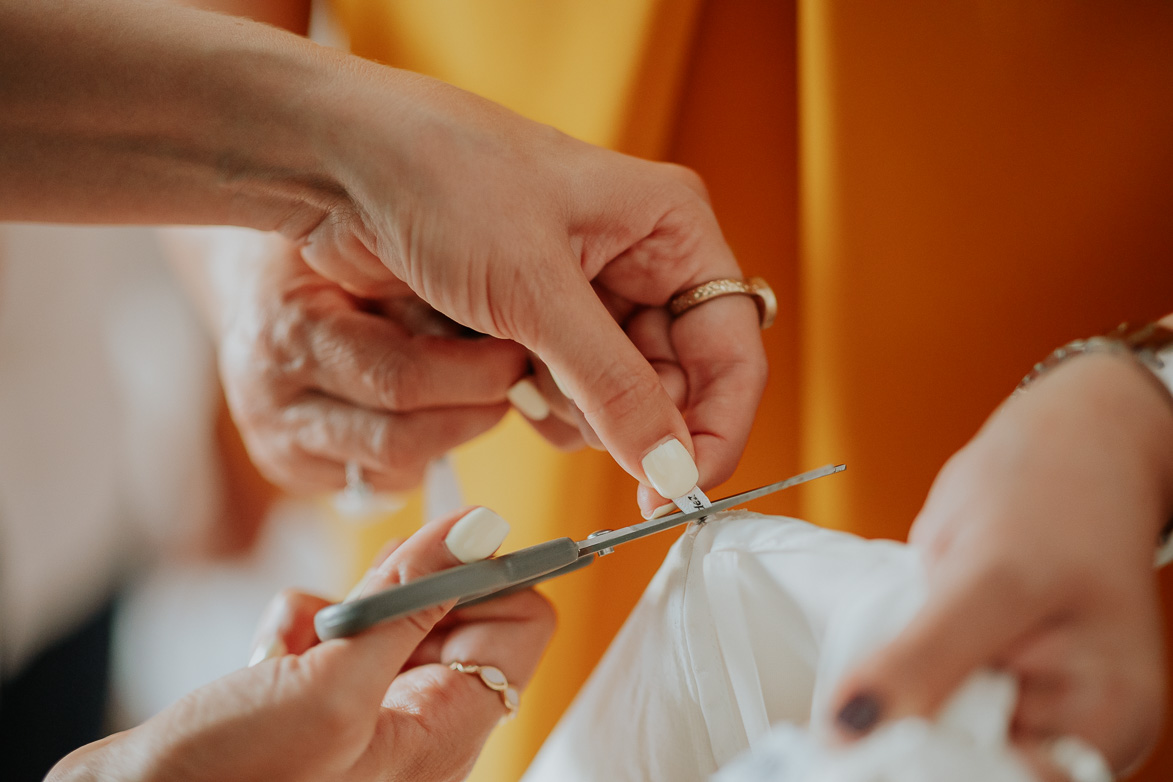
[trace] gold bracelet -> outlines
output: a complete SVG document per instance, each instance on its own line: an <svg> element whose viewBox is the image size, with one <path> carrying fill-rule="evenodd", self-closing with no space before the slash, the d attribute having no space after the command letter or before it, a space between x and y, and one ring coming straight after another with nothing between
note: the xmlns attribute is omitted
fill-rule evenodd
<svg viewBox="0 0 1173 782"><path fill-rule="evenodd" d="M1173 406L1173 331L1155 322L1139 328L1133 328L1124 323L1108 334L1075 340L1058 348L1042 361L1037 363L1012 392L1011 397L1019 396L1039 377L1074 356L1090 353L1106 353L1129 357L1145 370L1147 375L1156 382L1168 402ZM1173 519L1161 531L1154 566L1158 569L1173 562Z"/></svg>

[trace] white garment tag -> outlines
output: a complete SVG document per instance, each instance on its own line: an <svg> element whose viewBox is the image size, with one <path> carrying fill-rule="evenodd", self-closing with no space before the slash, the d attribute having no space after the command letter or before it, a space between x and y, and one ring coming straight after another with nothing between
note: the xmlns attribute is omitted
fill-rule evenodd
<svg viewBox="0 0 1173 782"><path fill-rule="evenodd" d="M698 486L685 496L672 499L674 503L683 513L689 513L711 507L712 503Z"/></svg>

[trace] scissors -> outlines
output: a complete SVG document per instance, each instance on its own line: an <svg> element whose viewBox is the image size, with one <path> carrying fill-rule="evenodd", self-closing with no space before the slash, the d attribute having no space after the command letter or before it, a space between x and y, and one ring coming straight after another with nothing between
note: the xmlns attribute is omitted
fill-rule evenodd
<svg viewBox="0 0 1173 782"><path fill-rule="evenodd" d="M711 506L686 513L681 512L614 530L600 530L577 542L566 536L493 558L453 567L363 598L326 607L315 615L315 627L322 641L356 634L380 622L394 619L455 599L459 608L531 587L548 579L581 569L599 557L612 553L615 546L690 522L800 484L844 470L845 464L824 466L781 481L712 502Z"/></svg>

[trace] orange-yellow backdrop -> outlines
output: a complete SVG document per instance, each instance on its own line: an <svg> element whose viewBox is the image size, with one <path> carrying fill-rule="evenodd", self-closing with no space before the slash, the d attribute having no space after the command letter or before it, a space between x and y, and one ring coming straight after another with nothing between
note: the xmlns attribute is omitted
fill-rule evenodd
<svg viewBox="0 0 1173 782"><path fill-rule="evenodd" d="M745 460L721 495L836 459L849 463L848 473L758 507L873 536L903 537L939 465L968 438L1027 368L1053 346L1128 319L1145 320L1173 310L1173 8L1169 3L957 2L850 3L845 0L564 0L333 0L356 54L439 77L594 143L693 166L706 178L724 231L747 273L765 275L777 289L783 313L766 338L773 375ZM598 453L558 455L515 417L456 454L469 501L494 507L515 524L508 548L635 521L634 483ZM497 732L473 776L479 781L516 779L623 619L666 550L667 539L641 543L545 589L560 610L561 626L517 720ZM418 498L396 517L360 533L364 561L385 538L420 523ZM1173 742L1168 735L1141 780L1168 779L1173 770ZM592 515L565 501L573 492L600 498Z"/></svg>

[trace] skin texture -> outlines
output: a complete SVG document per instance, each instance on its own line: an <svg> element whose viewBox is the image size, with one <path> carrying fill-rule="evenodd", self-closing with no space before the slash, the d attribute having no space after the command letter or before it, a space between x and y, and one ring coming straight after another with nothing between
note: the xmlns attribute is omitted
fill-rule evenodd
<svg viewBox="0 0 1173 782"><path fill-rule="evenodd" d="M517 342L557 373L586 424L621 466L646 486L638 498L645 512L658 504L641 467L642 457L670 436L680 440L697 461L701 486L723 481L737 466L767 373L754 304L746 297L725 297L655 326L654 342L669 345L688 388L677 403L628 333L645 309L661 309L675 293L714 278L742 277L695 174L675 166L638 160L582 143L448 85L331 51L267 26L170 5L51 0L35 5L0 1L0 177L0 218L79 222L157 222L236 225L278 232L297 245L310 267L362 298L382 299L408 289L445 316L485 334Z"/></svg>
<svg viewBox="0 0 1173 782"><path fill-rule="evenodd" d="M505 713L500 697L471 675L451 671L445 664L453 660L497 665L519 690L530 679L555 625L552 609L530 590L479 606L449 613L450 605L429 609L397 621L384 623L354 638L318 643L311 626L314 613L330 601L293 591L278 596L262 621L257 645L270 649L277 638L287 651L199 689L140 726L78 750L60 762L47 778L54 782L95 779L141 780L384 780L455 781L465 778L489 733ZM411 580L458 563L442 542L446 533L465 512L430 523L406 541L389 544L364 588L369 591Z"/></svg>
<svg viewBox="0 0 1173 782"><path fill-rule="evenodd" d="M169 232L180 266L202 297L218 346L219 369L229 406L251 457L269 479L293 493L332 491L342 486L345 462L353 459L363 466L365 479L381 491L401 491L417 486L429 461L495 425L508 409L505 392L528 370L527 352L515 343L491 338L461 339L458 328L411 294L380 302L359 299L312 271L302 260L296 247L280 236L233 229Z"/></svg>
<svg viewBox="0 0 1173 782"><path fill-rule="evenodd" d="M1173 401L1148 372L1126 356L1086 355L1064 362L996 410L981 431L943 467L914 526L910 542L924 551L929 575L930 601L903 634L845 678L836 701L842 706L861 694L877 700L881 720L916 714L931 715L969 672L986 666L1010 671L1020 679L1021 693L1013 724L1013 736L1036 757L1047 740L1073 733L1100 749L1116 772L1126 771L1142 761L1158 735L1166 684L1153 558L1157 537L1173 509Z"/></svg>

